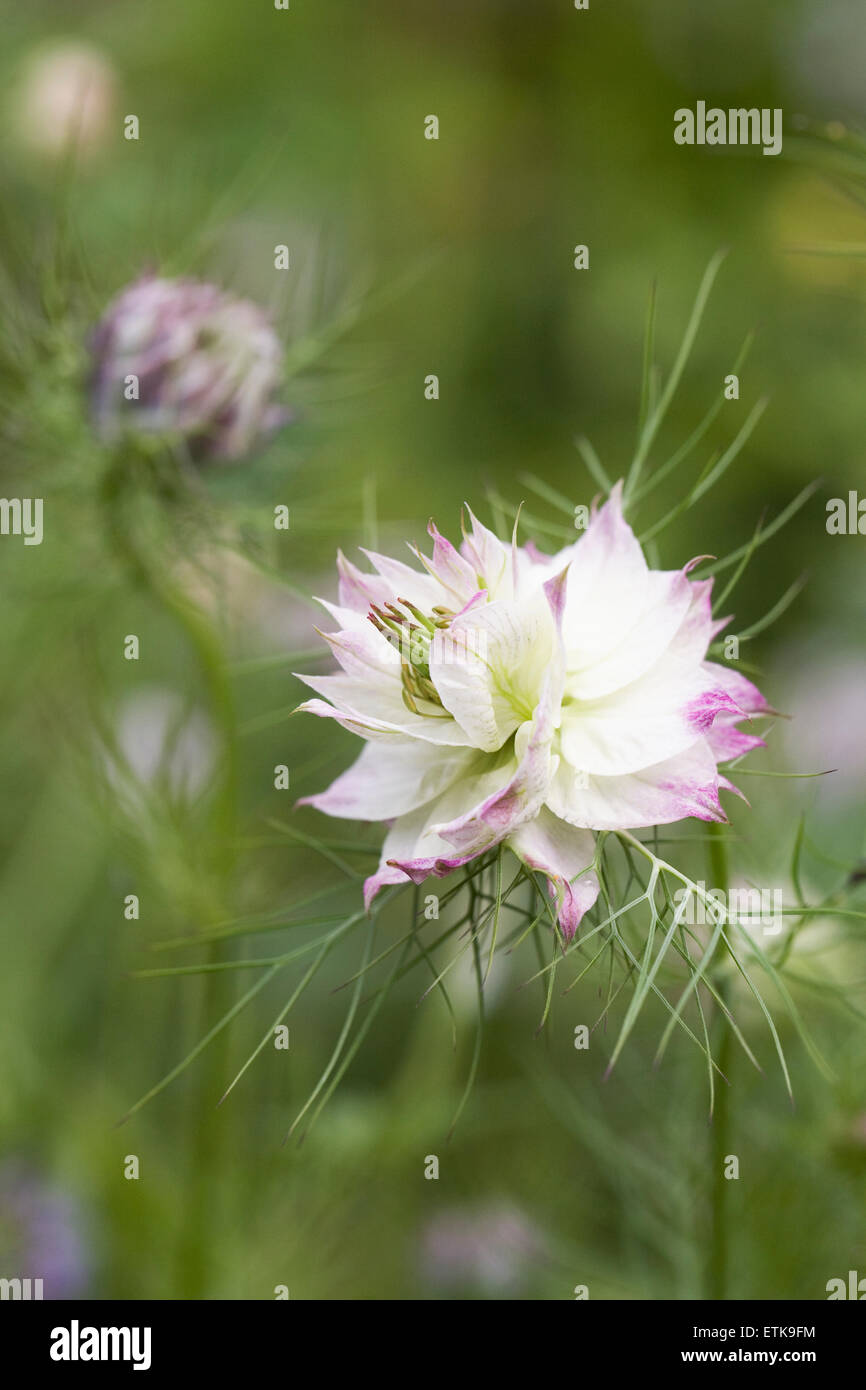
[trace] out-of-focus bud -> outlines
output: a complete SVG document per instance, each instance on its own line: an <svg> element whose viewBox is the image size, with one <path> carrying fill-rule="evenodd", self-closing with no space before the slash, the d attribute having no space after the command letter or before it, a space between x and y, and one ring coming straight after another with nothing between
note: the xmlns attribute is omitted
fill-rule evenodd
<svg viewBox="0 0 866 1390"><path fill-rule="evenodd" d="M533 1270L546 1256L546 1239L526 1214L509 1203L503 1202L469 1209L451 1208L438 1213L424 1228L421 1241L421 1267L424 1280L443 1288L473 1290L492 1297L514 1292L527 1282Z"/></svg>
<svg viewBox="0 0 866 1390"><path fill-rule="evenodd" d="M33 1169L18 1160L6 1160L0 1169L0 1256L4 1277L42 1281L41 1298L58 1300L81 1298L87 1293L91 1271L91 1259L83 1210L72 1195L49 1184Z"/></svg>
<svg viewBox="0 0 866 1390"><path fill-rule="evenodd" d="M106 774L113 788L130 809L137 810L142 792L151 789L161 790L173 800L193 800L206 789L216 764L216 737L209 720L199 709L187 710L181 697L175 691L154 687L143 689L128 697L119 710L115 728L116 753L105 757Z"/></svg>
<svg viewBox="0 0 866 1390"><path fill-rule="evenodd" d="M116 75L108 59L95 48L79 42L65 42L38 49L28 60L14 94L13 118L21 144L30 151L52 160L73 152L80 159L88 159L104 148L109 138L115 113Z"/></svg>
<svg viewBox="0 0 866 1390"><path fill-rule="evenodd" d="M246 456L260 439L289 421L291 413L273 401L283 377L283 348L265 312L251 301L229 295L216 285L191 279L168 279L146 275L123 290L109 305L93 336L92 406L97 432L108 443L126 434L182 439L195 459L235 460Z"/></svg>

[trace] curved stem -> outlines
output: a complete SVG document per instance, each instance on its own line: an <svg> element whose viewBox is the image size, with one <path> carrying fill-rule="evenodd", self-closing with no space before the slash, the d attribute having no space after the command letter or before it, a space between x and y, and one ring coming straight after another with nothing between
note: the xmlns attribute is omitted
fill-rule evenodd
<svg viewBox="0 0 866 1390"><path fill-rule="evenodd" d="M208 619L187 595L173 586L163 569L145 554L126 513L140 467L150 462L133 451L116 454L106 474L101 494L111 545L136 587L151 595L183 631L196 656L208 693L212 713L220 731L222 748L221 783L213 804L212 838L207 858L209 882L207 896L215 921L229 917L235 859L238 775L237 754L237 727L234 698L221 647ZM228 1030L224 1029L208 1050L195 1105L191 1108L187 1182L179 1254L179 1279L182 1296L189 1299L203 1298L208 1286L211 1241L208 1234L216 1195L221 1135L216 1108L226 1078ZM203 1033L210 1031L231 1006L234 986L229 971L207 971L204 976L199 1027ZM206 962L215 963L219 957L219 942L210 942Z"/></svg>
<svg viewBox="0 0 866 1390"><path fill-rule="evenodd" d="M728 1180L725 1176L725 1162L729 1148L730 1130L730 1098L729 1075L732 1058L732 1031L725 1013L727 1006L727 982L724 974L719 973L714 983L719 999L712 1027L712 1044L718 1067L724 1078L716 1089L710 1144L710 1241L707 1268L707 1299L721 1302L727 1297L728 1281L728 1245L727 1234ZM723 836L723 827L714 824L709 827L710 836L708 854L712 886L726 894L728 890L727 848ZM723 954L724 948L720 942L718 952Z"/></svg>

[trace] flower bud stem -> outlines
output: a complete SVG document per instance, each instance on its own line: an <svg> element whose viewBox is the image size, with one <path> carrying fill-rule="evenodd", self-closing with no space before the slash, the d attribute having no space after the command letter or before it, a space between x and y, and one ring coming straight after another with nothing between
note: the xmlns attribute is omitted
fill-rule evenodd
<svg viewBox="0 0 866 1390"><path fill-rule="evenodd" d="M196 656L208 692L212 713L222 738L221 782L214 800L210 858L204 897L213 923L230 918L236 854L237 785L237 726L233 691L220 644L205 614L166 579L167 565L146 555L129 516L138 478L151 462L134 449L117 451L103 481L102 498L110 544L135 587L149 593L183 631ZM221 1029L208 1049L194 1104L190 1108L186 1192L178 1254L179 1296L189 1299L206 1298L211 1281L212 1257L217 1241L220 1152L224 1136L216 1107L226 1085L228 1029ZM207 970L204 975L198 1006L201 1015L196 1024L209 1033L231 1008L234 986L230 970ZM207 948L206 964L215 964L221 959L219 943L211 942Z"/></svg>
<svg viewBox="0 0 866 1390"><path fill-rule="evenodd" d="M732 1030L724 1011L727 1004L727 981L723 971L715 970L714 985L721 1002L717 1007L711 1032L711 1047L716 1064L723 1075L716 1078L710 1145L710 1232L706 1294L707 1300L722 1301L727 1297L728 1277L728 1232L727 1225L729 1180L725 1177L726 1160L730 1150L730 1073L732 1058ZM727 896L729 879L726 844L724 838L725 826L712 824L708 828L709 836L708 855L711 884ZM715 954L715 964L722 964L726 952L724 942L720 941Z"/></svg>

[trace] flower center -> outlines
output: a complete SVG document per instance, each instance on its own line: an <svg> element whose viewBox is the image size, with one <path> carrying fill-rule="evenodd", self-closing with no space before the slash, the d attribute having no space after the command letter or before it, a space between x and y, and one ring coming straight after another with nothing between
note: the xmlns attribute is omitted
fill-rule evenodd
<svg viewBox="0 0 866 1390"><path fill-rule="evenodd" d="M397 604L389 603L382 607L371 605L368 619L400 655L401 663L402 696L405 706L414 714L427 717L450 718L448 714L436 714L418 707L419 700L443 709L442 702L430 677L430 647L438 632L446 630L455 614L444 607L434 607L429 617L406 599L398 598Z"/></svg>

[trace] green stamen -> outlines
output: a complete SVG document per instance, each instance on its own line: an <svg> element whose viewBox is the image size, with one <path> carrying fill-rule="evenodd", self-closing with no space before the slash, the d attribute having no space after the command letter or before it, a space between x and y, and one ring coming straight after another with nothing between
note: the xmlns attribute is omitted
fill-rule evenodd
<svg viewBox="0 0 866 1390"><path fill-rule="evenodd" d="M383 608L372 604L367 618L401 656L401 677L403 702L412 713L424 717L451 718L448 714L434 715L418 707L418 701L442 708L442 702L430 677L429 658L431 644L438 632L448 627L454 615L453 611L440 606L432 609L433 617L428 616L407 599L399 598L396 603L388 603Z"/></svg>

